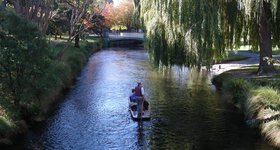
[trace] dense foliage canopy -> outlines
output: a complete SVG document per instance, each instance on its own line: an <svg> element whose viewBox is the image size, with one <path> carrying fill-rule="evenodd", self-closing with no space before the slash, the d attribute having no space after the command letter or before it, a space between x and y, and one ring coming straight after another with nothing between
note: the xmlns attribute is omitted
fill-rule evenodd
<svg viewBox="0 0 280 150"><path fill-rule="evenodd" d="M231 50L243 44L252 45L255 50L260 49L260 66L268 65L262 61L262 57L271 57L272 45L271 39L274 45L279 45L279 33L280 3L276 0L259 0L255 1L247 0L159 0L155 1L143 0L134 0L136 7L136 14L139 18L140 22L146 31L147 45L151 52L155 54L154 60L159 64L169 65L172 64L178 64L190 66L206 66L209 68L214 61L224 56L226 50Z"/></svg>
<svg viewBox="0 0 280 150"><path fill-rule="evenodd" d="M134 9L133 2L132 0L120 0L120 2L116 5L112 3L111 3L107 5L102 13L102 14L105 18L105 22L106 26L110 27L111 29L115 29L119 30L119 28L124 27L128 30L130 30L133 26L134 28L133 17L133 13Z"/></svg>
<svg viewBox="0 0 280 150"><path fill-rule="evenodd" d="M39 88L40 88L45 85L36 83L42 78L45 71L49 67L50 53L46 40L39 30L36 24L30 22L26 19L12 11L0 11L0 75L1 79L0 82L0 94L2 102L6 100L10 102L14 105L18 107L22 105L26 106L30 104L30 100L35 98Z"/></svg>

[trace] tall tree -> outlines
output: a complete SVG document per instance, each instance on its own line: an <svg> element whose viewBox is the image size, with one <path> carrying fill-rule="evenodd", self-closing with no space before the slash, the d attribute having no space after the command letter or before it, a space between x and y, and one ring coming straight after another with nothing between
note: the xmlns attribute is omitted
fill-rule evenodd
<svg viewBox="0 0 280 150"><path fill-rule="evenodd" d="M49 19L51 18L53 10L55 6L55 0L10 0L16 12L22 14L26 19L31 20L37 23L39 29L42 33L46 33L46 31L48 27Z"/></svg>
<svg viewBox="0 0 280 150"><path fill-rule="evenodd" d="M7 3L8 3L7 0L3 0L2 2L2 6L5 7L6 7Z"/></svg>
<svg viewBox="0 0 280 150"><path fill-rule="evenodd" d="M92 16L91 20L89 20L88 25L88 29L94 33L102 37L103 37L103 31L106 27L105 23L105 19L104 16L103 16L99 14L94 14L96 15Z"/></svg>
<svg viewBox="0 0 280 150"><path fill-rule="evenodd" d="M133 2L132 0L121 0L118 5L114 6L113 4L106 5L106 6L102 14L105 18L105 22L108 27L121 26L125 26L129 31L133 24L133 13L134 9Z"/></svg>
<svg viewBox="0 0 280 150"><path fill-rule="evenodd" d="M71 13L70 15L70 11L68 7L64 5L59 5L58 9L55 12L53 16L50 20L50 21L47 33L51 35L55 35L55 38L57 38L57 35L60 35L60 38L63 33L67 33L69 32L70 20L69 22L70 18L69 20Z"/></svg>
<svg viewBox="0 0 280 150"><path fill-rule="evenodd" d="M132 26L133 17L133 13L134 9L133 2L132 0L122 0L119 5L117 5L115 9L116 9L115 11L116 19L117 23L121 25L126 26L127 30L130 30Z"/></svg>
<svg viewBox="0 0 280 150"><path fill-rule="evenodd" d="M148 44L147 45L152 51L156 55L155 59L158 63L169 64L177 63L189 66L200 66L205 65L209 68L214 61L219 58L224 56L226 49L230 50L245 43L253 46L253 48L259 49L260 53L259 74L273 72L274 68L272 64L267 63L263 58L266 57L272 58L272 46L280 44L279 37L280 5L278 0L258 0L254 1L248 0L229 0L225 1L221 0L188 0L184 1L172 0L164 1L166 0L151 1L145 0L139 1L134 0L140 15L139 19L147 33Z"/></svg>
<svg viewBox="0 0 280 150"><path fill-rule="evenodd" d="M259 68L258 73L260 74L273 71L274 70L273 65L272 63L269 63L263 59L266 57L272 58L272 30L271 26L276 22L273 21L272 8L272 3L270 2L262 1L258 2L260 3L259 10L259 31L260 53L259 58L260 56Z"/></svg>
<svg viewBox="0 0 280 150"><path fill-rule="evenodd" d="M75 39L75 47L79 47L79 43L80 33L84 31L87 27L88 26L84 25L83 20L91 20L92 17L97 14L100 14L100 10L102 12L106 6L108 0L71 0L73 1L68 1L68 3L71 7L72 15L71 14L70 25L70 32L69 41L71 41L71 38L74 37Z"/></svg>
<svg viewBox="0 0 280 150"><path fill-rule="evenodd" d="M68 41L73 41L71 40L75 39L75 47L79 47L79 43L80 33L81 32L83 31L84 27L82 23L83 16L84 17L86 17L86 12L87 14L88 9L93 2L92 0L83 0L85 1L78 0L75 0L71 1L67 1L68 4L71 8L70 28L69 33L69 37Z"/></svg>
<svg viewBox="0 0 280 150"><path fill-rule="evenodd" d="M92 18L98 9L102 11L103 9L106 5L108 0L66 0L62 3L66 3L69 6L70 10L70 14L71 14L69 18L70 23L69 26L69 34L68 43L65 47L63 51L62 49L58 55L59 59L60 57L61 59L64 54L65 49L71 44L74 39L75 41L75 47L79 47L80 35L83 32L88 28L87 24L83 21L87 20L91 20L89 19Z"/></svg>
<svg viewBox="0 0 280 150"><path fill-rule="evenodd" d="M111 28L112 27L115 25L116 25L116 16L115 12L116 14L115 9L113 3L106 5L105 9L103 10L101 15L104 16L105 21L105 25Z"/></svg>

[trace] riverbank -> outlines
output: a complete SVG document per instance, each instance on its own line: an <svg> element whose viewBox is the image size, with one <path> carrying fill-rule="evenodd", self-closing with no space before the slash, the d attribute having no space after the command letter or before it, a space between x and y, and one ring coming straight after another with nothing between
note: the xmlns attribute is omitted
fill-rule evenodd
<svg viewBox="0 0 280 150"><path fill-rule="evenodd" d="M243 52L239 52L239 54L248 56L250 58L246 60L229 62L227 63L214 65L211 71L214 76L213 82L220 91L224 100L233 105L240 111L245 115L246 122L249 126L260 129L260 131L267 141L272 145L276 147L280 148L280 138L279 140L280 132L280 104L279 83L280 82L279 73L266 76L257 76L256 72L258 68L258 53ZM276 68L279 70L279 67Z"/></svg>
<svg viewBox="0 0 280 150"><path fill-rule="evenodd" d="M48 66L47 72L44 73L44 77L41 77L42 80L33 82L40 83L38 86L33 88L37 90L36 95L33 95L30 100L33 103L23 108L20 109L25 111L23 112L18 110L12 105L8 103L6 105L3 101L0 105L0 145L10 145L14 143L18 136L25 133L32 124L39 122L44 121L52 111L54 107L61 98L64 92L72 85L75 80L75 78L79 73L91 54L101 49L102 47L102 41L99 39L91 39L82 41L79 49L71 46L66 49L62 58L58 59L56 57L63 48L64 50L66 42L62 41L51 40L49 46L51 49L52 57L49 62L50 66Z"/></svg>

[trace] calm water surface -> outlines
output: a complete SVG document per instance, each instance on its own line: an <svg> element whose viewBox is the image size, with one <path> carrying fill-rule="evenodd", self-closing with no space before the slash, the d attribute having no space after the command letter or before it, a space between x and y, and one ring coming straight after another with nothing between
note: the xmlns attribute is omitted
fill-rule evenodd
<svg viewBox="0 0 280 150"><path fill-rule="evenodd" d="M150 65L147 52L142 49L113 48L103 50L93 55L78 78L76 83L65 97L65 99L56 109L53 115L43 124L33 129L27 134L24 144L25 149L68 150L68 149L91 150L104 150L111 149L115 150L160 149L180 149L191 150L195 149L216 150L224 149L235 150L268 150L272 149L263 140L258 133L246 126L241 114L225 106L209 80L205 73L196 73L185 68L173 67L170 69L162 68L157 70ZM142 81L147 95L150 102L152 119L143 123L143 129L138 129L138 123L132 120L128 110L128 95L130 94L131 88L135 87L137 81Z"/></svg>

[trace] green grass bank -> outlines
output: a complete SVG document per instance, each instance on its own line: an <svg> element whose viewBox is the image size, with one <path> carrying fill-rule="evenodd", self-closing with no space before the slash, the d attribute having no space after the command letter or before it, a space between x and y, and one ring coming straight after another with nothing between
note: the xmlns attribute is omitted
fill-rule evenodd
<svg viewBox="0 0 280 150"><path fill-rule="evenodd" d="M267 141L280 149L280 95L279 91L280 87L280 79L279 75L269 76L256 76L255 73L258 69L255 67L239 70L234 70L223 73L213 78L212 82L216 85L217 89L221 91L222 97L224 100L233 105L245 115L246 123L252 127L260 129L260 131Z"/></svg>
<svg viewBox="0 0 280 150"><path fill-rule="evenodd" d="M49 65L44 73L42 77L38 78L38 81L34 81L35 85L34 88L36 91L34 95L29 96L29 105L23 105L20 107L25 107L19 109L12 104L13 100L7 94L0 102L0 145L9 145L14 143L18 136L25 133L32 124L43 121L46 119L53 110L54 106L59 102L64 94L74 82L77 75L78 75L91 54L101 49L102 47L102 40L97 38L88 39L82 40L80 44L80 48L76 48L70 45L64 52L64 56L60 59L55 58L60 51L65 48L65 41L59 41L51 40L48 46L49 46L51 53L52 58L48 62ZM6 95L3 92L2 95Z"/></svg>

